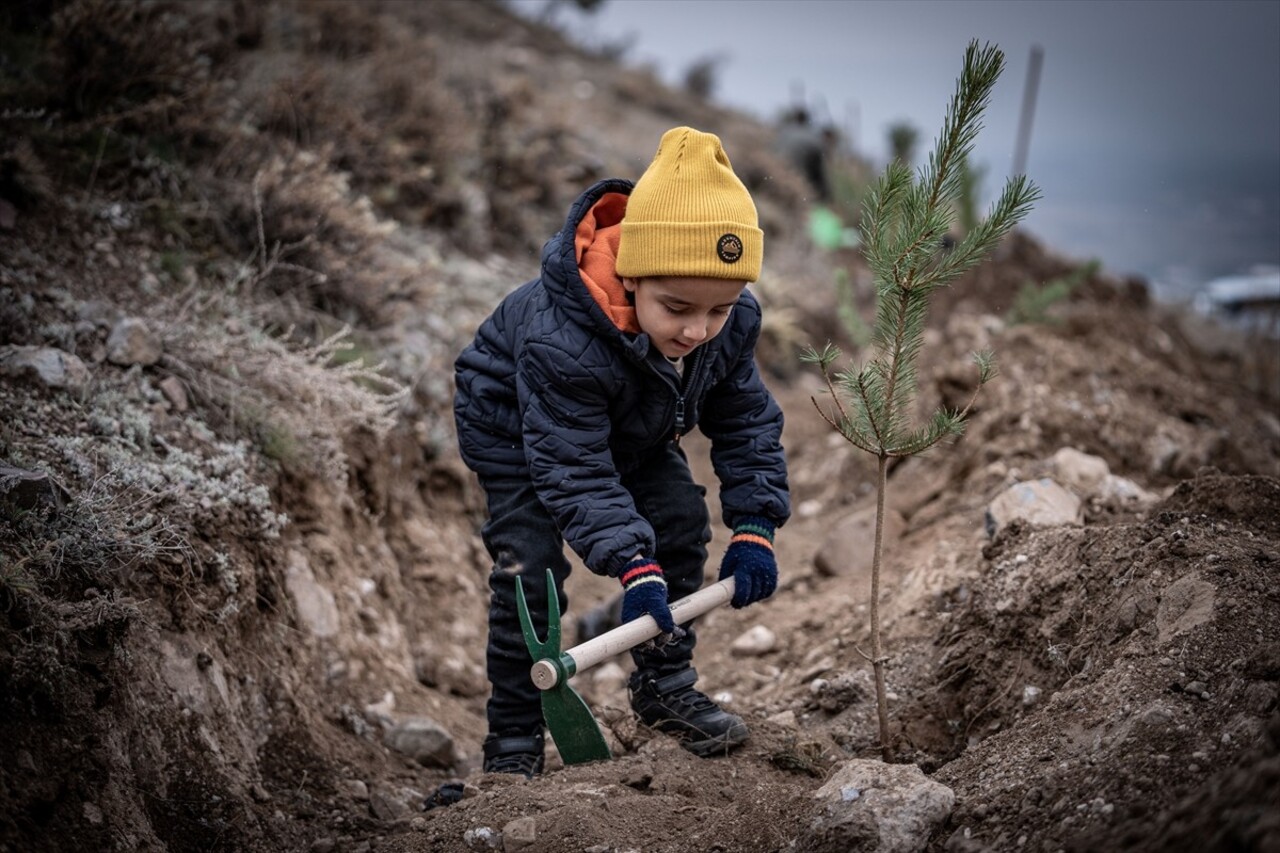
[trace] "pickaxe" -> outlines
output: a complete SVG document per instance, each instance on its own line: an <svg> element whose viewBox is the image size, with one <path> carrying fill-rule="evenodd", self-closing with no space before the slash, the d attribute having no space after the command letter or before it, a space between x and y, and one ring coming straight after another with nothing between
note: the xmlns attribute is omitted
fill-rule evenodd
<svg viewBox="0 0 1280 853"><path fill-rule="evenodd" d="M547 569L548 621L547 640L538 639L529 614L521 578L517 577L517 603L524 639L534 663L531 672L532 681L540 689L543 718L566 765L611 759L611 753L595 719L585 702L569 684L569 679L575 674L658 636L661 632L651 615L642 616L561 653L561 632L558 594L552 572ZM731 600L735 589L733 578L727 578L671 604L672 617L677 625L687 622Z"/></svg>

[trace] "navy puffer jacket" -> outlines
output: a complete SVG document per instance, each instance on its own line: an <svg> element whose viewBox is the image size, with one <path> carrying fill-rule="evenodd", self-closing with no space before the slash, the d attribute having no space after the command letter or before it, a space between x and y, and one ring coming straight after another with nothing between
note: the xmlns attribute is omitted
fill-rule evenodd
<svg viewBox="0 0 1280 853"><path fill-rule="evenodd" d="M761 324L760 306L745 289L720 334L685 357L684 380L651 344L648 335L626 333L618 328L588 291L579 273L574 240L578 222L606 192L630 194L631 182L606 179L589 188L573 205L564 228L543 247L541 276L513 291L481 325L474 340L456 359L455 415L461 454L467 465L483 479L529 478L569 544L593 572L615 576L636 553L654 554L655 535L620 482L620 475L642 464L646 452L698 426L712 441L711 459L720 483L724 520L731 528L741 516L760 515L781 526L790 513L785 460L780 440L783 414L761 380L753 355Z"/></svg>

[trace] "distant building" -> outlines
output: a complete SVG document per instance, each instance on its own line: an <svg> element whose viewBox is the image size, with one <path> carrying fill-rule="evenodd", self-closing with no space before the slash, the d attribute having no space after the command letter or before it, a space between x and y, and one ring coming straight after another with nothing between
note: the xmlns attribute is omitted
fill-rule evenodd
<svg viewBox="0 0 1280 853"><path fill-rule="evenodd" d="M1246 274L1223 277L1210 281L1195 298L1195 307L1201 314L1220 318L1244 330L1280 338L1280 268L1260 266Z"/></svg>

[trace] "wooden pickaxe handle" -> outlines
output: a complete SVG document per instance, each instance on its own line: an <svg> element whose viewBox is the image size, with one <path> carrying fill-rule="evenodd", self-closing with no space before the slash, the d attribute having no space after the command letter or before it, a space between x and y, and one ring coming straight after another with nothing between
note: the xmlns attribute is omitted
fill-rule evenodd
<svg viewBox="0 0 1280 853"><path fill-rule="evenodd" d="M652 616L644 615L561 653L558 663L545 658L534 664L531 671L532 679L539 689L548 690L560 683L562 668L572 675L628 650L641 643L658 636L661 632ZM674 622L678 625L702 615L730 601L735 591L734 579L730 577L709 586L672 604L670 609Z"/></svg>

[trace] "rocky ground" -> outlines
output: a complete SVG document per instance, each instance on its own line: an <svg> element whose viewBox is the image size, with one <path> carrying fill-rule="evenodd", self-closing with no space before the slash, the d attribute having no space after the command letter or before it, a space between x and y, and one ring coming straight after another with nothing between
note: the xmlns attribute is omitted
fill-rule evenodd
<svg viewBox="0 0 1280 853"><path fill-rule="evenodd" d="M9 14L0 79L17 100L0 152L0 850L609 851L1280 849L1280 429L1275 342L1250 341L1148 300L1144 286L1058 256L1024 233L934 302L921 368L920 411L967 398L971 349L994 348L1001 365L960 441L891 470L883 601L895 764L881 764L867 647L873 463L831 433L812 405L821 383L796 357L800 347L834 338L856 352L837 316L836 275L852 281L856 309L871 317L867 271L855 251L815 251L804 234L804 183L771 153L771 131L485 4L75 4L53 16ZM784 409L796 515L777 538L783 585L768 603L704 618L697 662L704 688L749 720L753 737L731 757L700 761L626 713L624 657L577 676L616 758L567 768L552 754L547 775L533 781L480 774L487 560L479 541L481 498L455 453L450 413L451 359L503 293L534 274L537 248L581 186L603 175L638 176L662 130L682 122L718 132L758 199L771 248L757 291L770 317L760 360ZM613 595L613 583L578 570L571 579L570 640L576 616ZM1043 311L1014 310L1026 289L1074 275L1080 284ZM94 54L106 33L133 40L130 84L109 85L114 54ZM423 811L426 795L455 779L466 785L461 803ZM689 453L715 501L705 441L690 436Z"/></svg>

